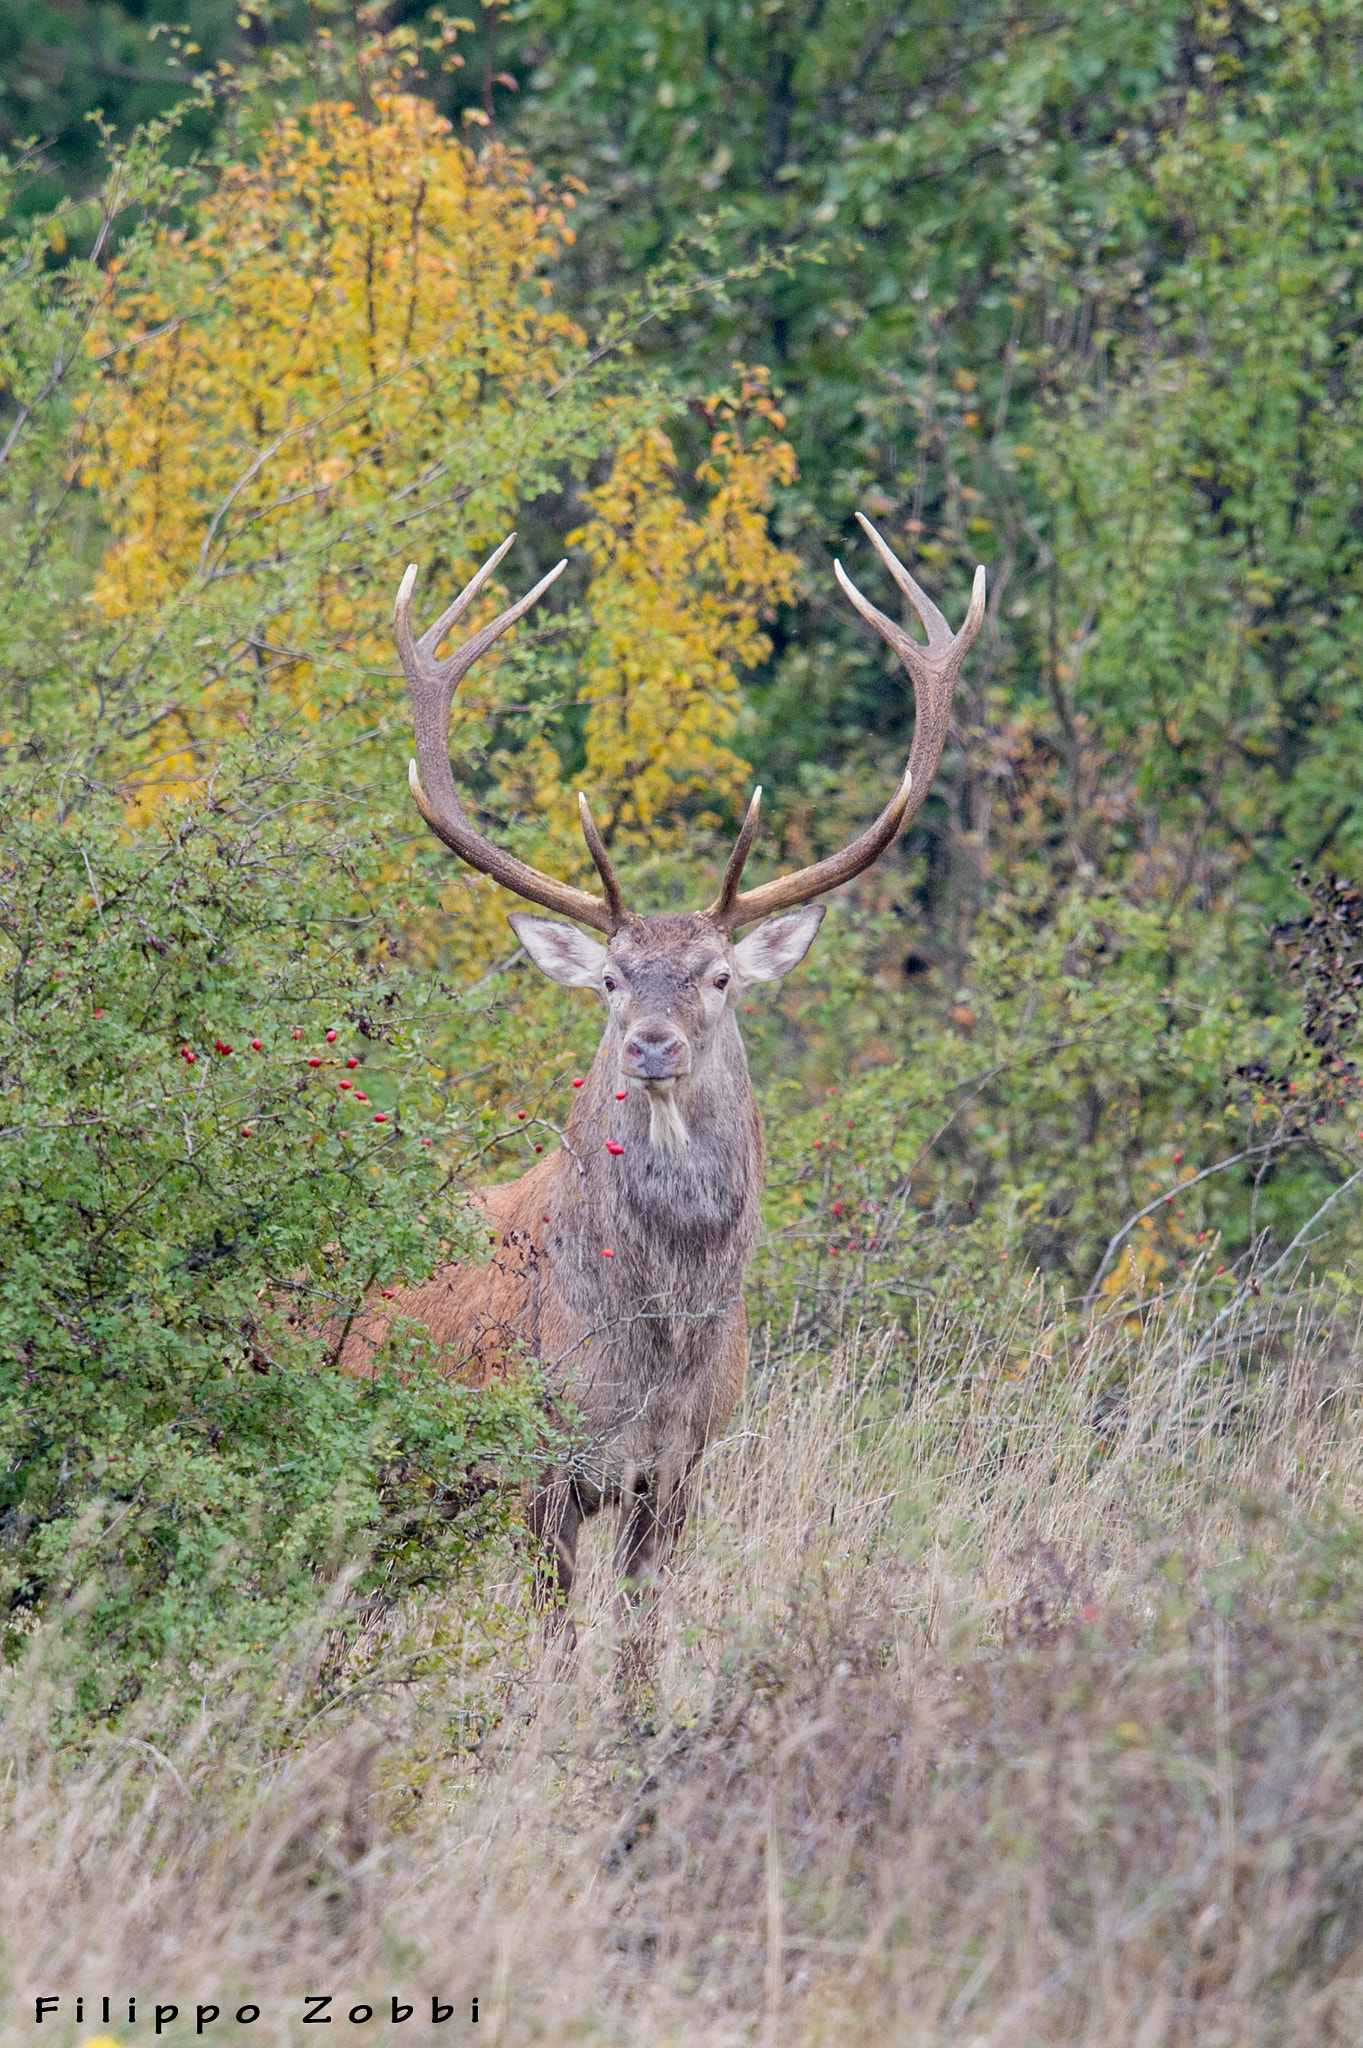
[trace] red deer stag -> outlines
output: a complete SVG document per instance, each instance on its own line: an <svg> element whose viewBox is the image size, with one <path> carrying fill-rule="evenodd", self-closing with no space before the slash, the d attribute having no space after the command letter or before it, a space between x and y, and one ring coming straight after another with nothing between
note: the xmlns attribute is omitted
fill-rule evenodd
<svg viewBox="0 0 1363 2048"><path fill-rule="evenodd" d="M842 852L743 893L738 884L757 829L761 791L755 791L714 903L696 914L640 914L626 909L611 859L582 796L581 827L602 882L600 897L536 871L478 834L457 794L448 750L452 692L475 661L538 601L565 564L442 661L436 650L509 550L512 534L419 640L409 616L416 566L408 568L395 601L395 633L412 698L418 759L410 767L411 792L428 825L464 862L571 924L515 912L509 920L527 956L555 982L596 992L608 1014L602 1042L569 1116L562 1147L513 1182L488 1188L477 1198L499 1241L487 1267L452 1266L360 1317L344 1343L343 1363L364 1372L394 1312L419 1320L461 1373L488 1373L512 1343L542 1362L549 1389L566 1394L582 1416L587 1440L571 1469L549 1472L530 1503L529 1521L543 1543L542 1594L568 1600L581 1521L610 1503L622 1511L615 1568L627 1596L653 1581L685 1519L690 1479L706 1445L724 1425L739 1396L745 1361L744 1276L758 1232L764 1138L738 1026L738 1002L751 983L784 978L806 955L824 914L817 899L872 865L922 803L944 748L956 675L984 617L985 571L977 568L969 611L958 635L865 518L860 523L927 631L926 646L873 606L835 563L836 578L859 614L894 647L914 683L916 713L911 755L898 789L875 823Z"/></svg>

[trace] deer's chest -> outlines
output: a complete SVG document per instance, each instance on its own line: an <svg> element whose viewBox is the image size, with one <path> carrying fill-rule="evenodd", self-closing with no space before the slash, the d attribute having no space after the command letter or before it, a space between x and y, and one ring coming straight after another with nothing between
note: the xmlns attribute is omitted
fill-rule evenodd
<svg viewBox="0 0 1363 2048"><path fill-rule="evenodd" d="M552 1254L555 1286L582 1333L578 1380L601 1371L635 1380L686 1379L701 1371L739 1309L745 1272L760 1221L760 1150L755 1134L738 1130L725 1146L638 1157L620 1174L596 1162L577 1187L567 1191Z"/></svg>

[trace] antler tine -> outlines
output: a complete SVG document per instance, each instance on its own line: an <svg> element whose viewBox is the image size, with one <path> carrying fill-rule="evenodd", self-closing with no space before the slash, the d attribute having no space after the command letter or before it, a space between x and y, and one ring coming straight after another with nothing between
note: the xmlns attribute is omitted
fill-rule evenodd
<svg viewBox="0 0 1363 2048"><path fill-rule="evenodd" d="M725 870L719 894L707 915L722 927L727 923L738 893L738 885L747 858L755 839L759 824L762 788L759 784L754 790L738 837Z"/></svg>
<svg viewBox="0 0 1363 2048"><path fill-rule="evenodd" d="M953 637L948 621L935 604L916 582L868 518L858 511L855 516L896 583L913 605L927 632L929 649L935 650L948 644ZM846 579L838 577L844 588L848 587Z"/></svg>
<svg viewBox="0 0 1363 2048"><path fill-rule="evenodd" d="M488 559L435 623L422 634L416 647L423 660L434 658L437 649L451 627L463 614L513 545L517 537L514 530ZM398 609L405 595L409 596L415 581L416 565L409 565L395 604L395 623Z"/></svg>
<svg viewBox="0 0 1363 2048"><path fill-rule="evenodd" d="M858 519L921 620L928 635L927 646L914 640L900 625L886 617L856 589L837 561L834 565L836 580L860 614L895 648L914 682L915 726L910 758L897 791L872 826L845 850L807 868L736 896L725 889L711 914L724 930L802 904L840 885L870 866L886 849L925 799L945 743L956 676L984 618L986 578L983 565L976 569L970 605L961 629L954 636L944 616L909 574L868 520L858 513Z"/></svg>
<svg viewBox="0 0 1363 2048"><path fill-rule="evenodd" d="M920 720L924 708L920 683L929 686L940 696L945 689L948 712L951 691L965 655L977 635L984 616L986 580L983 564L976 567L970 606L959 634L953 635L945 617L900 562L868 519L857 513L859 521L924 625L929 640L926 647L914 640L900 624L887 618L858 591L837 560L834 564L835 578L856 609L896 650L915 683L916 712ZM915 732L915 752L919 738Z"/></svg>
<svg viewBox="0 0 1363 2048"><path fill-rule="evenodd" d="M612 919L612 929L617 928L626 918L619 884L607 850L593 819L585 794L578 792L579 817L584 838L602 879L606 908Z"/></svg>
<svg viewBox="0 0 1363 2048"><path fill-rule="evenodd" d="M418 757L409 764L409 784L420 812L436 835L468 864L529 901L607 933L615 931L622 915L617 884L604 900L537 871L483 837L471 824L456 790L449 754L449 722L454 689L480 655L535 604L567 565L561 560L536 586L442 662L435 659L435 648L485 583L516 538L511 534L419 641L413 637L410 600L418 571L410 564L398 590L394 612L395 637L409 685Z"/></svg>

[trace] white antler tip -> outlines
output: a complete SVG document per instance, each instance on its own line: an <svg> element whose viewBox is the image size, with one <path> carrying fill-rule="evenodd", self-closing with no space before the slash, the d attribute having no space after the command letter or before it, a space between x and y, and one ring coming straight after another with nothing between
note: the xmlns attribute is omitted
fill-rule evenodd
<svg viewBox="0 0 1363 2048"><path fill-rule="evenodd" d="M409 564L403 575L395 600L394 613L395 618L399 611L409 603L418 574L418 565Z"/></svg>
<svg viewBox="0 0 1363 2048"><path fill-rule="evenodd" d="M408 777L409 787L413 795L419 798L421 794L421 788L417 762L412 758L409 762Z"/></svg>

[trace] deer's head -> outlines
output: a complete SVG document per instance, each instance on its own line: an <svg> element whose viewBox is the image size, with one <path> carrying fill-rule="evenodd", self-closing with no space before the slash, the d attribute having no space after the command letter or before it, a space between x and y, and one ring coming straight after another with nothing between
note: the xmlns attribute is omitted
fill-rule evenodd
<svg viewBox="0 0 1363 2048"><path fill-rule="evenodd" d="M744 991L758 980L779 980L803 959L822 921L823 905L806 905L784 916L769 919L737 943L706 914L627 917L606 944L573 927L526 913L512 913L509 919L527 954L543 972L562 984L593 989L603 998L609 1015L602 1049L621 1089L645 1093L650 1101L650 1139L667 1150L687 1142L686 1099L695 1085L703 1085L708 1063L737 1054L737 1005Z"/></svg>
<svg viewBox="0 0 1363 2048"><path fill-rule="evenodd" d="M396 597L395 632L412 699L417 749L408 777L416 804L433 831L461 858L525 899L574 921L569 925L519 912L509 918L526 952L540 969L561 984L595 989L608 1006L606 1050L616 1058L622 1086L647 1090L655 1103L650 1132L658 1145L685 1143L686 1133L675 1092L703 1076L705 1065L736 1027L735 1008L743 990L758 980L780 980L803 959L819 927L824 907L815 900L872 865L923 802L944 746L956 676L984 616L985 571L977 567L968 615L957 635L867 520L857 517L927 631L926 647L869 603L835 562L836 579L859 613L895 648L914 682L916 714L912 751L899 787L874 824L838 854L742 893L738 883L758 828L761 789L755 790L716 899L706 910L686 915L643 915L626 909L610 857L583 795L578 798L582 831L603 883L600 897L538 872L476 832L456 791L449 755L449 719L454 689L478 657L531 607L567 565L562 561L527 594L441 662L435 652L512 544L510 536L419 641L413 634L409 609L417 569L409 566ZM605 943L588 936L581 925L604 935ZM740 926L757 927L736 940Z"/></svg>

